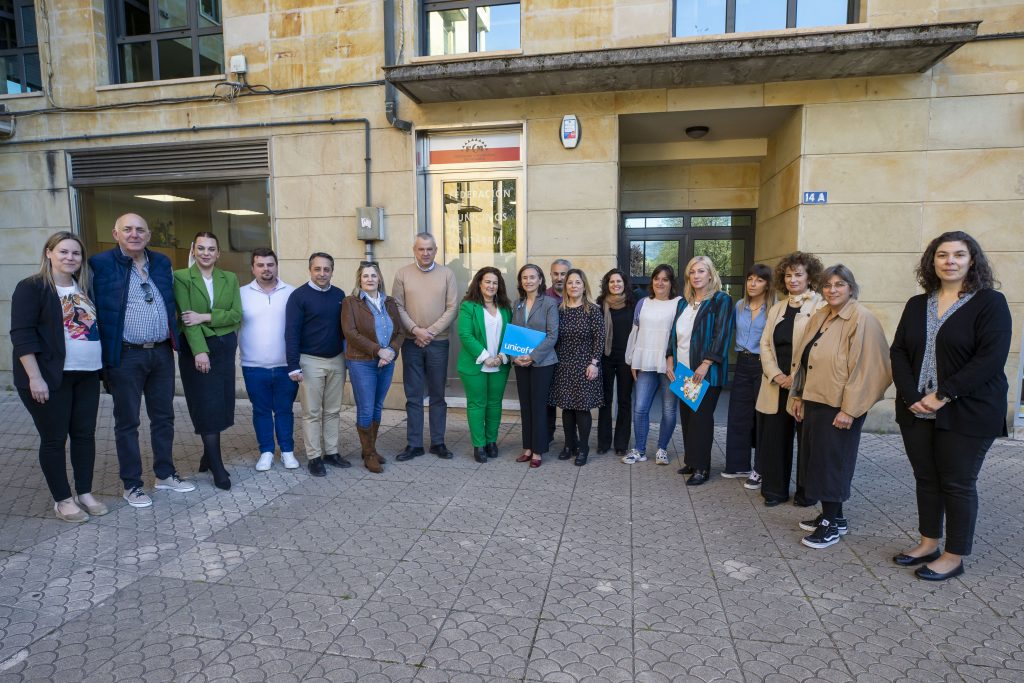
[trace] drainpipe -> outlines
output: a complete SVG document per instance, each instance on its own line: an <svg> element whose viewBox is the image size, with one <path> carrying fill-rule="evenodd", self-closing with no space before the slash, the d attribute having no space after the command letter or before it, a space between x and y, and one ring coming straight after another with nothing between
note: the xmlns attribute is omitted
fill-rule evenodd
<svg viewBox="0 0 1024 683"><path fill-rule="evenodd" d="M384 48L385 66L394 65L395 57L395 11L394 0L383 0L384 22ZM411 122L398 118L398 95L395 86L389 82L385 82L385 112L388 122L394 127L404 132L410 132L413 127Z"/></svg>

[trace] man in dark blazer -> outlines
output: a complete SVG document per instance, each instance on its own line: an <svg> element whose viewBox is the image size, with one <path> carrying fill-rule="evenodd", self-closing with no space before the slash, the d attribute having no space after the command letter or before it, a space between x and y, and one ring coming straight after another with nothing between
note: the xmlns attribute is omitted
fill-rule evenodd
<svg viewBox="0 0 1024 683"><path fill-rule="evenodd" d="M125 214L118 218L113 228L114 248L91 257L93 299L100 326L105 380L114 400L115 439L125 500L133 507L150 507L153 501L143 488L141 455L138 434L141 400L145 396L150 426L156 489L186 492L195 490L195 484L178 477L172 458L174 427L173 399L175 374L173 348L176 330L171 264L167 256L147 249L152 235L146 221L137 214Z"/></svg>

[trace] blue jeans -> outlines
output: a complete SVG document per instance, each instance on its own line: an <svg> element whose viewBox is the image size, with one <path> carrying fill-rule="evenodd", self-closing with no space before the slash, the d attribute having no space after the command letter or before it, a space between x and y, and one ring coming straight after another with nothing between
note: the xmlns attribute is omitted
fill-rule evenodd
<svg viewBox="0 0 1024 683"><path fill-rule="evenodd" d="M173 402L175 379L174 351L168 341L149 349L122 349L120 366L105 368L105 378L113 399L115 430L115 440L121 479L126 489L142 485L142 466L139 442L140 412L143 394L149 420L154 473L157 478L164 479L175 474L172 452L174 433L174 417Z"/></svg>
<svg viewBox="0 0 1024 683"><path fill-rule="evenodd" d="M242 373L247 393L252 405L253 414L252 418L260 453L275 452L275 436L282 452L294 452L294 426L293 407L298 389L298 383L290 380L286 365L274 368L242 367Z"/></svg>
<svg viewBox="0 0 1024 683"><path fill-rule="evenodd" d="M391 384L394 371L394 363L390 363L382 367L378 367L378 361L354 360L347 360L347 366L349 380L351 384L356 406L356 423L358 427L365 428L370 427L372 422L380 422L384 401Z"/></svg>
<svg viewBox="0 0 1024 683"><path fill-rule="evenodd" d="M414 448L423 446L423 399L425 394L429 394L430 426L430 445L443 444L445 439L447 405L445 399L445 392L449 347L449 340L433 341L425 347L418 347L413 340L406 340L402 345L403 367L403 384L406 396L407 430L407 445Z"/></svg>
<svg viewBox="0 0 1024 683"><path fill-rule="evenodd" d="M670 391L667 375L651 371L639 371L637 375L635 386L635 399L633 404L634 446L641 453L646 453L646 444L650 426L650 411L656 395L661 390L661 415L658 448L665 449L669 444L677 422L678 398Z"/></svg>

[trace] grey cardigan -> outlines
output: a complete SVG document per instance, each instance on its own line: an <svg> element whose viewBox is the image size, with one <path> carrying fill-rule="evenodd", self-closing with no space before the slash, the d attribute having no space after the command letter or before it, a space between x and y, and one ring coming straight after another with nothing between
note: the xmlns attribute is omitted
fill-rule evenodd
<svg viewBox="0 0 1024 683"><path fill-rule="evenodd" d="M539 293L532 307L528 319L526 315L525 299L518 299L513 308L513 313L510 323L534 330L545 332L546 337L534 350L530 355L534 362L534 366L547 366L556 364L558 359L554 349L558 334L558 301Z"/></svg>

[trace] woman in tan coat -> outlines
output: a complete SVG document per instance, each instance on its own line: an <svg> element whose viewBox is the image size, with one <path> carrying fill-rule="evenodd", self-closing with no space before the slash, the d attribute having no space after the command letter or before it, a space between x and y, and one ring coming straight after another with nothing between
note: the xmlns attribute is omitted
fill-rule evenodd
<svg viewBox="0 0 1024 683"><path fill-rule="evenodd" d="M812 316L793 355L792 374L795 378L787 409L801 425L803 444L807 451L806 494L822 501L822 513L813 520L800 522L800 528L813 532L801 542L810 548L824 548L836 543L848 528L841 504L849 498L861 431L868 410L881 399L892 380L891 367L886 338L878 319L857 301L859 289L852 272L841 263L826 269L823 274L823 293L827 305Z"/></svg>
<svg viewBox="0 0 1024 683"><path fill-rule="evenodd" d="M793 459L793 443L796 436L799 454L800 439L796 423L786 411L792 380L790 367L793 359L793 347L801 339L807 323L815 312L825 304L816 290L824 266L814 254L795 252L784 257L774 269L774 284L782 299L769 310L760 345L760 359L763 375L756 403L758 430L755 467L744 487L754 490L760 488L766 506L771 507L788 501ZM803 463L798 455L797 484L794 502L802 506L814 502L805 500Z"/></svg>

